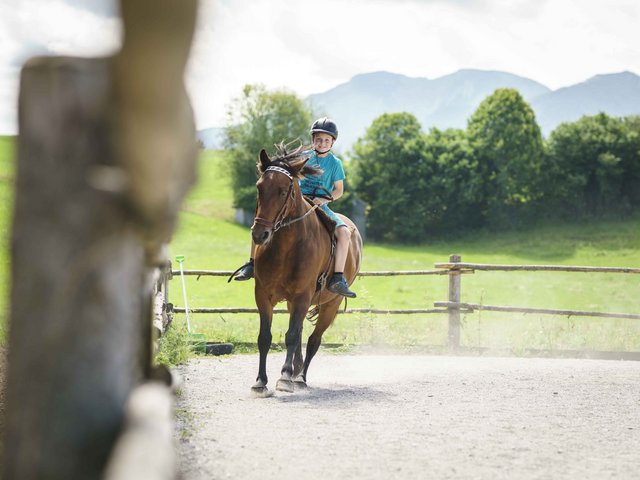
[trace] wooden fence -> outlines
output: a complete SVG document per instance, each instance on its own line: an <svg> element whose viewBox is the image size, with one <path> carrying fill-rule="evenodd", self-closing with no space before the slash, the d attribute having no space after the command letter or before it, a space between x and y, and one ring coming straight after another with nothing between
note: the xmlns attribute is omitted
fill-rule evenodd
<svg viewBox="0 0 640 480"><path fill-rule="evenodd" d="M147 0L118 2L123 22L122 48L111 56L98 58L60 57L31 58L22 67L18 105L20 134L17 140L15 190L11 236L11 277L7 371L0 445L0 477L5 480L68 479L168 480L176 478L176 460L172 438L172 394L168 386L159 384L152 360L152 296L159 277L155 268L163 268L162 245L170 239L183 198L195 180L197 154L195 122L183 78L196 25L197 0ZM162 329L162 311L157 316L156 326Z"/></svg>
<svg viewBox="0 0 640 480"><path fill-rule="evenodd" d="M435 270L380 271L360 272L360 277L447 275L449 281L447 301L434 302L433 308L399 309L352 308L339 311L344 314L364 313L385 314L430 314L435 313L448 314L448 345L453 350L460 348L460 314L478 311L487 311L521 313L532 313L544 315L640 319L640 314L542 308L487 305L463 302L461 298L461 289L462 275L473 274L478 271L531 272L545 271L556 272L630 274L640 274L640 268L545 265L506 265L463 263L460 255L451 255L448 262L435 264ZM258 313L257 308L219 307L217 308L190 308L189 313ZM182 273L187 276L219 276L228 277L232 271L194 270L186 270ZM174 307L173 311L177 313L185 313L185 308ZM274 313L287 313L286 309L274 309ZM180 274L180 272L172 272L169 277Z"/></svg>

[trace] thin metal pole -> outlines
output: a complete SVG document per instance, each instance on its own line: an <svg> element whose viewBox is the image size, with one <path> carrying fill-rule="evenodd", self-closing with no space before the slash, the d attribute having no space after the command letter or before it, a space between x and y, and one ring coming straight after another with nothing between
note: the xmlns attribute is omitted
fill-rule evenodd
<svg viewBox="0 0 640 480"><path fill-rule="evenodd" d="M176 256L176 261L178 262L181 276L181 280L183 293L184 304L186 319L188 333L191 333L189 310L187 299L186 289L184 277L183 267L183 263L185 256L181 255Z"/></svg>

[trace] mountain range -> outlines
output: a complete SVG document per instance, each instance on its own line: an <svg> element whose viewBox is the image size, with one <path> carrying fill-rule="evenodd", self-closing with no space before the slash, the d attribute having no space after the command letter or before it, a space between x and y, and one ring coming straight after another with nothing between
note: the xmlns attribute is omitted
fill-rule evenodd
<svg viewBox="0 0 640 480"><path fill-rule="evenodd" d="M408 77L403 75L386 72L377 72L362 74L325 92L311 95L306 100L315 112L332 117L340 126L339 151L344 151L363 135L374 119L384 113L409 112L415 115L425 131L433 127L441 129L452 128L465 128L469 118L483 100L498 88L515 88L533 108L538 123L545 137L561 123L575 121L583 116L604 112L612 116L640 115L640 76L630 72L597 75L581 83L555 90L533 80L505 72L464 69L451 74L433 79ZM219 148L221 133L220 129L213 128L200 131L199 135L206 148Z"/></svg>

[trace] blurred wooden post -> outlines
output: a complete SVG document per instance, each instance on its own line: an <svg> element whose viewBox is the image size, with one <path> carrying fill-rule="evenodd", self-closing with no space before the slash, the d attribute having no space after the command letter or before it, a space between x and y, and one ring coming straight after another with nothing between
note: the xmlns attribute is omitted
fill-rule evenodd
<svg viewBox="0 0 640 480"><path fill-rule="evenodd" d="M4 480L98 478L121 426L124 406L130 391L142 378L142 330L140 322L144 252L119 195L93 187L92 179L108 168L115 168L107 114L110 96L107 61L71 58L42 58L27 62L22 73L19 106L19 137L14 221L11 244L12 277L6 421L3 462Z"/></svg>
<svg viewBox="0 0 640 480"><path fill-rule="evenodd" d="M448 306L449 324L448 333L449 347L452 349L458 349L460 345L460 310L459 306ZM458 304L460 303L461 293L461 275L459 269L451 269L449 272L449 284L448 301ZM450 263L461 263L461 255L450 255L449 259Z"/></svg>
<svg viewBox="0 0 640 480"><path fill-rule="evenodd" d="M131 392L150 371L151 293L148 282L150 268L157 268L161 261L161 246L169 240L182 199L195 179L196 142L193 115L182 79L195 26L197 0L139 0L121 3L125 35L123 50L112 58L90 59L60 57L31 59L22 70L19 101L19 133L15 204L11 243L11 303L5 425L1 472L3 480L68 479L97 480L103 478L105 465L123 425L125 405Z"/></svg>

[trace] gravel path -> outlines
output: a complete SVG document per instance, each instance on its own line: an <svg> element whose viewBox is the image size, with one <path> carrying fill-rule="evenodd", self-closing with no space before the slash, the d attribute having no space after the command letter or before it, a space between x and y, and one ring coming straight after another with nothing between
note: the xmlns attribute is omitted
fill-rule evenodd
<svg viewBox="0 0 640 480"><path fill-rule="evenodd" d="M640 478L640 362L552 359L452 357L417 355L345 355L320 351L309 371L309 390L289 394L278 392L268 398L256 398L249 392L257 373L257 354L195 359L181 370L184 382L176 407L181 477L185 480L216 479L426 479L623 479ZM268 356L269 386L274 388L284 357L281 352Z"/></svg>

